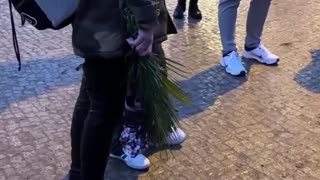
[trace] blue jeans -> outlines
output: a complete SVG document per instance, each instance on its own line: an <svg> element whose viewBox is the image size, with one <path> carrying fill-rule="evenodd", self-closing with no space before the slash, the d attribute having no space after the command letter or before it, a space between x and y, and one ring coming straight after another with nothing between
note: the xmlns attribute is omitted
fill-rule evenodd
<svg viewBox="0 0 320 180"><path fill-rule="evenodd" d="M223 54L227 53L231 51L237 51L235 40L235 31L236 27L237 11L241 0L220 0L219 5L218 13L220 34L223 48ZM250 48L255 48L260 44L263 28L269 9L272 0L251 0L251 2L247 18L246 33L245 45Z"/></svg>

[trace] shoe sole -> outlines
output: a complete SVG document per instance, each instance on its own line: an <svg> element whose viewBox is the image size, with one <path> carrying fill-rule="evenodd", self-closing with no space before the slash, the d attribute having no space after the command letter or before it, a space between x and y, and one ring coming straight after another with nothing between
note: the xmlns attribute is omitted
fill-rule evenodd
<svg viewBox="0 0 320 180"><path fill-rule="evenodd" d="M144 166L146 167L141 167L133 166L129 165L124 159L119 156L117 156L112 154L108 155L112 158L117 159L122 161L129 167L136 170L145 170L149 168L151 166L149 165Z"/></svg>
<svg viewBox="0 0 320 180"><path fill-rule="evenodd" d="M277 65L280 60L281 59L277 59L276 62L272 63L267 63L265 62L260 58L256 56L252 56L247 54L248 55L243 55L246 53L243 53L242 57L246 59L256 60L257 61L262 64L269 65L270 66Z"/></svg>
<svg viewBox="0 0 320 180"><path fill-rule="evenodd" d="M184 139L176 143L166 143L170 146L176 146L181 144L188 138L186 137L184 138L182 138Z"/></svg>
<svg viewBox="0 0 320 180"><path fill-rule="evenodd" d="M247 75L247 72L246 71L242 71L238 74L236 74L232 73L227 70L227 67L223 61L220 62L220 63L222 67L224 67L227 73L233 76L242 77Z"/></svg>

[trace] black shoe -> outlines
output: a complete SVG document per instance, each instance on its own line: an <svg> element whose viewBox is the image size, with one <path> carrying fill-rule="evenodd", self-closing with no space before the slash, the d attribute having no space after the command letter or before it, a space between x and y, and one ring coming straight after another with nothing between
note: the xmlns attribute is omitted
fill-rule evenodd
<svg viewBox="0 0 320 180"><path fill-rule="evenodd" d="M189 17L193 19L200 20L202 19L202 14L198 7L199 6L197 6L193 8L189 8Z"/></svg>
<svg viewBox="0 0 320 180"><path fill-rule="evenodd" d="M202 19L202 14L200 10L196 10L198 11L192 11L190 12L189 10L189 17L193 19L200 20Z"/></svg>
<svg viewBox="0 0 320 180"><path fill-rule="evenodd" d="M184 10L181 9L181 8L177 6L177 8L175 9L173 17L176 19L183 19L184 17Z"/></svg>
<svg viewBox="0 0 320 180"><path fill-rule="evenodd" d="M184 13L186 9L186 0L178 0L178 2L177 7L176 7L174 12L173 17L177 19L183 19L184 17Z"/></svg>
<svg viewBox="0 0 320 180"><path fill-rule="evenodd" d="M195 19L197 20L201 20L202 18L202 14L200 10L199 9L198 4L198 0L190 0L189 7L189 18Z"/></svg>

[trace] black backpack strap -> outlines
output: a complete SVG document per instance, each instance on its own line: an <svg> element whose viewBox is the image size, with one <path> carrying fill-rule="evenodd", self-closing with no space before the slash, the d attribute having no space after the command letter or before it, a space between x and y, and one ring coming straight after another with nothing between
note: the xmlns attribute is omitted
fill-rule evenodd
<svg viewBox="0 0 320 180"><path fill-rule="evenodd" d="M10 12L11 23L12 29L12 35L14 48L17 60L19 64L18 70L20 71L21 69L21 58L19 48L16 32L15 27L14 19L12 9L12 4L11 0L8 0L9 4Z"/></svg>

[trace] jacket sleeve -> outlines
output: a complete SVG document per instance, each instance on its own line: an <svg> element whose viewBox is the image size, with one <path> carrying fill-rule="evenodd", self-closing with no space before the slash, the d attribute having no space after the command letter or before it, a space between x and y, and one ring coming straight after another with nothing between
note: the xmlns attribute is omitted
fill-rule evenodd
<svg viewBox="0 0 320 180"><path fill-rule="evenodd" d="M157 22L157 9L156 7L158 2L157 2L154 0L126 0L128 8L131 10L135 17L137 22L140 29L145 30L152 30L155 26Z"/></svg>

